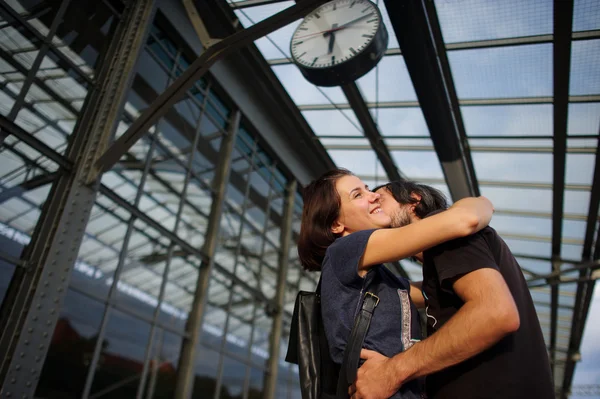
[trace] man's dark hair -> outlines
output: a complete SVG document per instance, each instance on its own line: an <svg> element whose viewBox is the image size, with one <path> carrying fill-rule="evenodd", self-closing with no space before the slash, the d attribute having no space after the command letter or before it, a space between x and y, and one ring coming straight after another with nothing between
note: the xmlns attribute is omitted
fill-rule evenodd
<svg viewBox="0 0 600 399"><path fill-rule="evenodd" d="M341 200L336 188L337 181L342 177L352 175L348 170L340 168L327 172L304 188L302 193L304 201L300 232L297 244L300 262L305 269L311 271L321 270L321 265L328 247L334 242L338 235L334 234L331 229L333 224L338 218L340 214Z"/></svg>
<svg viewBox="0 0 600 399"><path fill-rule="evenodd" d="M374 188L373 191L377 191L381 188L387 189L399 204L414 204L419 203L415 208L415 215L422 219L432 212L448 208L448 203L444 194L440 191L430 186L416 183L412 181L401 179ZM420 203L417 199L412 197L413 192L421 197Z"/></svg>

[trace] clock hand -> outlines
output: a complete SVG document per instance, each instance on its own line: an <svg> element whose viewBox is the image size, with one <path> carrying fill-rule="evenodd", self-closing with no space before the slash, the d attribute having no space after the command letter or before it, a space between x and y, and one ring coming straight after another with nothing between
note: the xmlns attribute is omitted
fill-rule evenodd
<svg viewBox="0 0 600 399"><path fill-rule="evenodd" d="M306 38L319 35L323 35L325 37L329 34L344 29L348 26L363 19L373 15L375 13L371 13L364 15L339 26L335 28L329 29L322 31L309 34L302 36L297 36L296 39Z"/></svg>
<svg viewBox="0 0 600 399"><path fill-rule="evenodd" d="M361 20L371 16L375 13L374 12L364 15L361 16L355 19L345 23L339 26L336 30L339 30L344 28Z"/></svg>
<svg viewBox="0 0 600 399"><path fill-rule="evenodd" d="M334 30L338 27L337 24L338 23L334 23L330 32L324 34L325 37L328 33L330 37L329 39L328 50L328 54L331 54L333 50L333 47L335 39L335 35Z"/></svg>

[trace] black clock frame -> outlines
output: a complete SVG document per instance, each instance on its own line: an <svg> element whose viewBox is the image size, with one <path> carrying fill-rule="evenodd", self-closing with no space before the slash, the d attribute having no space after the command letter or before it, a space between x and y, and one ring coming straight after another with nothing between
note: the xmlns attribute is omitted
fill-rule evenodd
<svg viewBox="0 0 600 399"><path fill-rule="evenodd" d="M341 86L353 82L363 76L378 64L387 49L389 36L379 9L375 4L373 4L380 21L379 26L373 38L368 45L359 52L349 59L338 64L326 67L316 68L304 65L296 61L292 51L293 39L290 44L290 53L294 62L298 67L305 78L310 82L318 86L330 87L337 86Z"/></svg>

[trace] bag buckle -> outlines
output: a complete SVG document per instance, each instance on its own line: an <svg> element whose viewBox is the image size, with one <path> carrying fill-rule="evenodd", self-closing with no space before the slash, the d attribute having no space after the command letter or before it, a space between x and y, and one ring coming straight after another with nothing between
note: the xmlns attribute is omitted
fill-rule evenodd
<svg viewBox="0 0 600 399"><path fill-rule="evenodd" d="M365 295L365 299L369 296L373 297L376 301L375 306L374 304L375 308L378 304L380 300L378 296L370 292L366 292Z"/></svg>

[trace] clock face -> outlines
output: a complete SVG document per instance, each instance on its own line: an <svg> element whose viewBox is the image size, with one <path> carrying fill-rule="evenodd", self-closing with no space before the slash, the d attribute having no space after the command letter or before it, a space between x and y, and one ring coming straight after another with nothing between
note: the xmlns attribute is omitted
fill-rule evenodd
<svg viewBox="0 0 600 399"><path fill-rule="evenodd" d="M295 62L304 68L328 68L346 62L361 53L373 40L382 22L380 12L374 4L367 0L336 0L325 4L309 14L297 28L291 40L291 53Z"/></svg>

